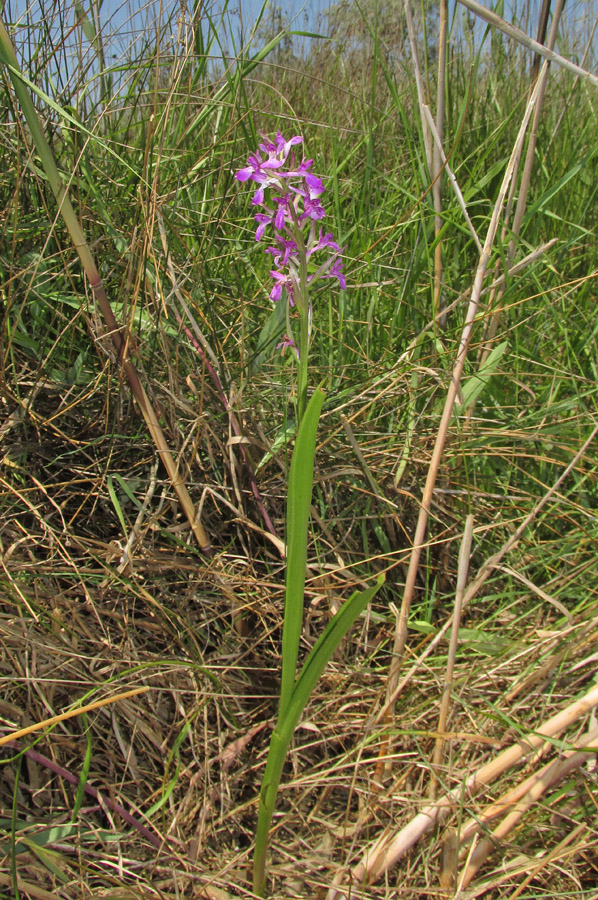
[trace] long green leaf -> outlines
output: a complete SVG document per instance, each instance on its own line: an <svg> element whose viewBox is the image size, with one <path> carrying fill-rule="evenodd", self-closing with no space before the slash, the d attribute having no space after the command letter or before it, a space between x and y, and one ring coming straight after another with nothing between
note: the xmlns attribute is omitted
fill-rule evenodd
<svg viewBox="0 0 598 900"><path fill-rule="evenodd" d="M255 352L249 363L249 372L251 376L257 375L271 355L275 344L282 336L286 321L286 303L277 303L270 314L261 330L257 343Z"/></svg>
<svg viewBox="0 0 598 900"><path fill-rule="evenodd" d="M375 585L353 594L332 619L312 649L303 667L286 711L280 717L271 739L266 767L261 788L253 867L253 890L261 897L265 887L266 855L270 826L275 806L283 768L289 745L296 727L308 701L326 665L353 624L384 583L385 577L381 573Z"/></svg>
<svg viewBox="0 0 598 900"><path fill-rule="evenodd" d="M303 619L304 593L307 558L307 540L312 491L315 447L317 428L325 394L319 387L312 396L300 425L290 467L287 507L287 554L285 604L282 643L282 662L279 716L283 715L290 701L295 684L298 651Z"/></svg>
<svg viewBox="0 0 598 900"><path fill-rule="evenodd" d="M89 774L91 764L93 747L91 737L91 733L86 714L82 713L81 717L87 740L87 744L82 769L76 791L75 800L71 816L72 822L75 822L83 804L85 796L85 789Z"/></svg>
<svg viewBox="0 0 598 900"><path fill-rule="evenodd" d="M306 704L323 672L326 665L353 624L385 582L385 575L381 574L374 585L364 590L353 593L328 624L307 657L297 681L288 712L293 731Z"/></svg>
<svg viewBox="0 0 598 900"><path fill-rule="evenodd" d="M461 402L455 404L456 412L467 409L476 401L486 387L490 379L495 373L508 346L508 341L504 341L494 347L485 362L476 373L465 381L462 388Z"/></svg>

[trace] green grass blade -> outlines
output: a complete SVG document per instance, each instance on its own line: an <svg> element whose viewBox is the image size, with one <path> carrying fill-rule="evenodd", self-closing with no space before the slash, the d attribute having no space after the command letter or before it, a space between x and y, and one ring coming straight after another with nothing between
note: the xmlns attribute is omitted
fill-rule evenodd
<svg viewBox="0 0 598 900"><path fill-rule="evenodd" d="M127 535L128 530L125 518L118 496L114 487L112 475L109 475L107 481L107 488L114 507L125 536Z"/></svg>
<svg viewBox="0 0 598 900"><path fill-rule="evenodd" d="M81 718L85 731L87 742L86 750L79 781L76 791L74 806L71 814L72 822L75 822L80 811L85 797L85 789L88 779L92 757L92 746L91 731L88 723L86 714L82 714Z"/></svg>
<svg viewBox="0 0 598 900"><path fill-rule="evenodd" d="M282 662L279 716L283 716L291 699L295 684L298 650L303 618L304 593L307 558L307 540L312 491L316 433L325 393L318 387L310 400L299 428L290 468L287 507L287 555L285 605L282 644Z"/></svg>
<svg viewBox="0 0 598 900"><path fill-rule="evenodd" d="M495 373L508 347L508 341L503 341L493 349L484 363L476 373L465 381L462 388L462 393L460 402L456 404L456 414L471 407L482 393L486 387L490 379Z"/></svg>

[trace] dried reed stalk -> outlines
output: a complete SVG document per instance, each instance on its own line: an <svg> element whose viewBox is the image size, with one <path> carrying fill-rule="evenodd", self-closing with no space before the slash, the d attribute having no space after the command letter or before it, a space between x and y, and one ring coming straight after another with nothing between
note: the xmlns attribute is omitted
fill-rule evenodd
<svg viewBox="0 0 598 900"><path fill-rule="evenodd" d="M443 736L446 729L450 704L450 696L452 687L463 601L468 575L474 524L474 518L471 514L467 516L460 550L456 592L453 619L445 679L443 689L437 730L438 734L434 749L429 790L429 795L432 800L435 796L437 783L436 772L441 764L445 740Z"/></svg>
<svg viewBox="0 0 598 900"><path fill-rule="evenodd" d="M460 806L464 795L471 796L490 784L519 762L538 759L553 747L553 740L574 723L578 721L598 704L598 684L583 696L552 717L536 730L504 751L435 803L429 805L417 815L395 835L385 833L366 850L361 861L351 874L350 880L351 888L344 888L339 885L331 886L326 900L339 900L350 895L351 889L356 886L374 882L387 872L421 837L450 812Z"/></svg>
<svg viewBox="0 0 598 900"><path fill-rule="evenodd" d="M437 92L435 131L437 139L434 143L433 150L433 178L432 193L435 216L434 220L435 238L434 263L434 288L433 309L435 315L441 314L440 323L444 324L445 318L442 314L443 258L443 244L440 236L443 224L442 215L442 175L444 163L442 146L444 139L447 43L448 25L448 0L440 0L440 14L438 43Z"/></svg>
<svg viewBox="0 0 598 900"><path fill-rule="evenodd" d="M479 829L492 817L499 815L501 811L509 810L502 822L493 830L491 835L483 838L469 858L462 876L459 880L459 890L467 887L491 854L517 825L525 814L547 791L595 756L595 752L582 749L598 741L598 728L594 727L584 738L575 743L576 750L566 751L560 759L553 760L514 789L482 813L474 824L468 823L468 838L473 837L474 831Z"/></svg>
<svg viewBox="0 0 598 900"><path fill-rule="evenodd" d="M558 54L531 38L517 27L507 22L491 10L472 0L459 0L460 3L484 20L537 54L544 59L555 63L585 79L595 86L598 86L598 77Z"/></svg>

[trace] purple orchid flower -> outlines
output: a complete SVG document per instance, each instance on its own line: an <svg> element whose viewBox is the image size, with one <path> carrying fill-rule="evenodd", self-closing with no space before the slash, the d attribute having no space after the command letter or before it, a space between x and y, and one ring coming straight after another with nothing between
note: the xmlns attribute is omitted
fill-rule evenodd
<svg viewBox="0 0 598 900"><path fill-rule="evenodd" d="M304 211L299 217L299 221L303 221L309 218L313 220L319 220L325 217L325 211L320 202L317 198L312 199L308 197L304 201Z"/></svg>
<svg viewBox="0 0 598 900"><path fill-rule="evenodd" d="M254 216L255 221L258 222L258 227L256 231L255 240L260 241L264 234L267 226L269 224L272 222L272 215L268 215L259 213Z"/></svg>
<svg viewBox="0 0 598 900"><path fill-rule="evenodd" d="M293 275L275 270L271 270L270 274L275 283L272 288L270 294L270 300L275 303L281 301L283 288L286 290L289 300L290 307L294 307L294 284Z"/></svg>
<svg viewBox="0 0 598 900"><path fill-rule="evenodd" d="M293 350L296 356L297 360L299 360L299 352L295 342L292 338L285 334L282 341L276 345L277 350L282 348L282 352L284 353L285 349L290 348Z"/></svg>
<svg viewBox="0 0 598 900"><path fill-rule="evenodd" d="M346 278L342 272L343 264L338 256L334 261L330 269L321 277L328 278L337 278L342 291L346 289Z"/></svg>
<svg viewBox="0 0 598 900"><path fill-rule="evenodd" d="M298 250L296 242L292 240L283 238L277 234L276 239L278 243L278 247L270 247L266 249L266 253L272 254L275 265L280 268L288 265L290 259L297 257Z"/></svg>
<svg viewBox="0 0 598 900"><path fill-rule="evenodd" d="M313 253L328 247L337 253L340 253L339 245L334 241L334 237L332 233L323 234L323 230L321 228L317 242L313 243L313 238L308 245L307 252L308 257L312 255Z"/></svg>
<svg viewBox="0 0 598 900"><path fill-rule="evenodd" d="M266 253L271 255L276 268L270 271L273 282L269 297L273 303L279 302L286 290L290 306L294 306L298 296L306 307L309 322L311 318L311 308L306 285L301 286L301 254L305 254L305 261L317 259L320 254L328 255L317 262L315 272L307 276L307 283L315 283L322 278L337 278L341 288L346 289L346 279L342 272L341 249L331 233L315 225L327 215L320 199L325 191L323 181L312 173L313 159L304 159L297 165L295 159L295 148L304 141L298 134L286 140L279 129L273 141L263 137L255 153L250 154L247 165L234 174L241 183L252 181L258 185L251 202L262 209L253 216L257 224L255 239L260 242L269 229L273 229L274 245L266 248ZM284 347L292 345L283 341Z"/></svg>

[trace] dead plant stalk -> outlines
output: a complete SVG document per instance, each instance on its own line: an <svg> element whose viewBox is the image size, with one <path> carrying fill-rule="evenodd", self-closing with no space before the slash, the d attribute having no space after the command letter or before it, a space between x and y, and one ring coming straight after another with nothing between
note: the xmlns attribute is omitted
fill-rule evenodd
<svg viewBox="0 0 598 900"><path fill-rule="evenodd" d="M529 139L523 169L520 188L511 229L511 235L507 252L507 266L510 266L515 255L531 182L531 178L537 142L538 131L548 77L548 70L545 66L539 79L538 98L531 126ZM489 305L495 311L489 323L484 343L479 355L479 367L483 366L491 351L493 342L498 330L501 312L500 303L506 288L506 281L496 291L496 297L492 296ZM556 41L561 14L564 4L564 0L557 0L547 44L548 48L552 50ZM505 221L502 236L503 244L507 238L507 222ZM515 184L515 179L513 179L513 189ZM532 90L535 82L532 82Z"/></svg>
<svg viewBox="0 0 598 900"><path fill-rule="evenodd" d="M575 749L566 751L562 757L551 761L482 813L477 820L470 822L466 827L467 839L471 839L476 832L480 830L485 822L505 811L507 815L493 831L491 836L485 837L475 848L469 859L459 883L461 889L468 886L493 851L517 825L528 810L551 788L595 756L595 751L583 749L596 744L598 738L598 728L593 728L575 744ZM464 844L464 838L462 833L460 843Z"/></svg>
<svg viewBox="0 0 598 900"><path fill-rule="evenodd" d="M594 685L590 691L548 720L536 730L508 748L477 771L435 803L428 806L417 815L393 837L386 832L366 850L360 863L352 872L351 885L355 886L374 882L386 872L428 831L441 819L462 803L463 796L471 796L490 784L500 776L522 760L538 759L553 747L553 739L583 717L598 704L598 685ZM338 900L347 896L347 892L340 886L332 886L328 892L327 900Z"/></svg>
<svg viewBox="0 0 598 900"><path fill-rule="evenodd" d="M466 520L459 556L459 563L453 619L445 679L443 689L437 730L439 734L435 745L429 791L430 798L434 800L437 784L436 773L441 764L445 741L444 734L447 724L449 712L451 691L453 683L463 599L467 582L473 534L474 518L470 513Z"/></svg>

